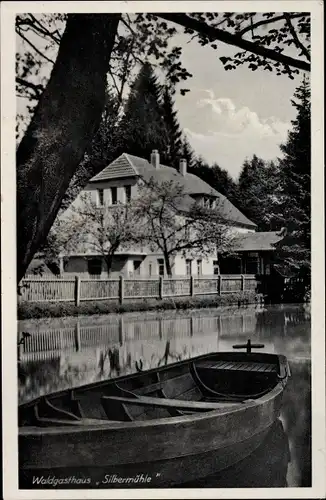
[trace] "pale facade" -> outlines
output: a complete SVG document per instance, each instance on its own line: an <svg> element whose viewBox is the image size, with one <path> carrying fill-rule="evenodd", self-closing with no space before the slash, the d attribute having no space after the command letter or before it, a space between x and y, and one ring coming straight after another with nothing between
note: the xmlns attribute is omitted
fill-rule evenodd
<svg viewBox="0 0 326 500"><path fill-rule="evenodd" d="M153 178L158 181L174 180L183 185L186 195L212 208L218 203L228 220L231 235L245 236L256 232L256 225L248 219L223 196L195 175L188 173L185 161L181 159L179 172L172 168L160 164L158 151L153 151L150 161L127 154L123 154L97 175L93 177L83 191L72 204L77 207L81 202L82 196L87 193L98 206L120 203L124 204L138 196L138 186L140 182ZM145 248L135 248L129 250L117 251L114 257L111 273L112 277L120 275L126 277L153 277L166 274L163 255ZM102 256L86 251L62 255L60 273L85 276L106 277L106 266ZM208 257L175 255L172 268L174 276L211 276L223 272L220 268L221 263L216 254ZM253 257L257 262L257 272L264 268L263 255L257 251ZM242 263L233 271L246 273L245 267ZM63 216L69 216L70 207ZM255 266L251 266L251 271L255 270Z"/></svg>

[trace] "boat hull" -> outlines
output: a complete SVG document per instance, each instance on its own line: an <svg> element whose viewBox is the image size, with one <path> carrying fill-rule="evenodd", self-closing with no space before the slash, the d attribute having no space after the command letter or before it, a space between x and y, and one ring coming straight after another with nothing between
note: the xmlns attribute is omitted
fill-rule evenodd
<svg viewBox="0 0 326 500"><path fill-rule="evenodd" d="M196 417L171 418L169 422L161 425L137 424L137 431L133 422L128 426L120 427L114 422L111 428L80 430L62 428L61 432L34 433L30 435L20 435L19 440L20 455L23 459L20 464L20 487L25 488L51 487L51 485L33 483L33 477L60 477L75 476L80 478L82 471L86 478L91 477L91 487L135 487L135 483L128 484L115 482L114 475L124 478L147 474L151 479L146 487L166 487L205 476L231 466L251 454L262 442L280 413L282 393L280 392L264 402L254 403L249 407L222 414L214 412ZM83 482L79 487L88 487Z"/></svg>
<svg viewBox="0 0 326 500"><path fill-rule="evenodd" d="M168 418L140 419L121 420L117 418L98 419L52 420L49 427L47 418L36 420L35 426L32 418L28 425L22 425L19 430L20 488L85 488L168 487L196 479L227 468L247 457L261 444L269 430L280 414L283 393L289 371L281 369L286 363L285 357L279 357L280 367L279 374L275 376L275 386L255 399L249 397L210 404L210 411L200 409L201 401L178 400L179 408L190 407L192 411L178 411ZM175 385L177 381L189 381L187 361L158 370L160 375L153 371L117 379L121 383L130 384L139 391L139 387L149 387L153 377L162 377L159 386L163 383L167 389L170 381ZM133 398L112 397L113 401L121 399L131 405L140 401L149 406L155 404L169 406L176 400L162 397L147 398L133 394ZM116 383L108 386L101 384L79 389L82 395L87 391L88 410L92 412L93 406L88 394L102 394ZM45 409L60 411L54 408L59 398L65 397L65 393L52 395L53 407L48 405ZM35 407L33 402L22 407L30 412ZM164 372L177 376L164 380ZM273 358L265 354L266 366ZM153 383L151 391L157 390L157 384ZM202 356L195 359L200 361L208 357ZM245 368L255 366L242 363ZM219 380L219 375L214 375L213 380Z"/></svg>
<svg viewBox="0 0 326 500"><path fill-rule="evenodd" d="M135 464L105 465L101 466L63 467L47 468L43 467L35 469L20 468L19 475L19 488L24 489L44 489L51 488L74 489L97 488L101 489L122 488L165 488L177 486L190 481L200 479L228 468L250 456L264 441L271 427L268 427L252 436L245 441L207 452L191 455L176 457L172 459L147 462L141 461Z"/></svg>

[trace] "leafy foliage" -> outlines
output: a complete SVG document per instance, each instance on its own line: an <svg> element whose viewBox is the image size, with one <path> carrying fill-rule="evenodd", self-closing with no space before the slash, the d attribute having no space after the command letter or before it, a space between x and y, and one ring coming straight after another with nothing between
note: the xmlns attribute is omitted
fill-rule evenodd
<svg viewBox="0 0 326 500"><path fill-rule="evenodd" d="M285 74L292 78L298 71L296 64L305 60L310 62L310 15L306 13L217 13L208 13L170 14L154 13L122 14L111 57L108 76L118 101L122 105L128 85L135 71L144 60L148 60L163 71L169 85L173 87L185 81L192 76L182 64L182 47L173 45L171 41L178 32L175 23L182 27L184 33L194 38L203 46L209 45L212 49L220 50L222 43L228 43L242 49L243 42L251 38L250 50L242 50L231 57L220 56L219 58L225 70L233 70L241 65L245 65L254 72L259 68L269 71L274 71L279 75ZM16 90L18 96L27 100L27 112L32 113L45 86L56 57L67 18L66 14L19 14L16 18L16 31L19 42L16 57ZM288 48L297 50L297 59L292 59L285 65L279 57L286 53ZM270 57L260 55L257 50L261 47L270 49ZM18 115L18 128L26 117ZM190 89L179 87L180 92L183 96ZM308 64L306 68L299 64L300 69L310 70ZM194 29L193 20L197 23Z"/></svg>
<svg viewBox="0 0 326 500"><path fill-rule="evenodd" d="M55 244L56 252L67 254L77 252L82 253L99 254L104 258L107 268L108 275L110 274L113 257L118 250L128 250L131 246L140 242L139 224L139 220L136 216L135 206L132 203L124 204L109 205L105 202L103 206L99 206L91 197L88 193L82 195L57 221L50 234Z"/></svg>
<svg viewBox="0 0 326 500"><path fill-rule="evenodd" d="M254 72L259 68L269 71L275 71L277 75L285 74L292 79L299 69L309 71L310 65L305 61L310 61L310 14L300 12L286 13L262 13L248 12L246 13L216 13L164 14L165 18L176 22L185 27L185 32L191 34L203 46L209 45L216 50L221 48L219 42L231 44L243 50L230 57L221 56L220 59L226 71L235 69L244 64ZM297 58L293 58L287 50L290 46L297 51Z"/></svg>
<svg viewBox="0 0 326 500"><path fill-rule="evenodd" d="M218 207L208 208L201 205L188 196L180 184L172 181L158 183L152 179L148 183L144 183L140 188L138 204L139 216L144 216L143 235L143 240L149 244L152 251L161 251L164 257L167 274L172 276L173 259L177 253L192 257L198 255L203 256L221 251L227 251L232 245L232 239L223 220L219 215Z"/></svg>

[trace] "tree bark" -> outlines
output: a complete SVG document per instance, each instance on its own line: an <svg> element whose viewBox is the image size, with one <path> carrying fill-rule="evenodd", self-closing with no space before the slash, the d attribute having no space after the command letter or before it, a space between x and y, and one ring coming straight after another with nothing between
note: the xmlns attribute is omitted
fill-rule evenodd
<svg viewBox="0 0 326 500"><path fill-rule="evenodd" d="M105 256L105 261L107 269L106 268L108 278L110 278L110 276L113 260L113 254L110 254Z"/></svg>
<svg viewBox="0 0 326 500"><path fill-rule="evenodd" d="M163 254L166 267L166 269L168 277L172 277L172 267L170 261L170 257L167 251L165 250L164 249Z"/></svg>
<svg viewBox="0 0 326 500"><path fill-rule="evenodd" d="M57 214L63 197L88 145L92 139L99 125L105 100L106 76L119 21L121 14L70 14L68 18L66 28L60 44L58 55L47 86L41 97L31 122L18 148L16 160L17 178L17 280L20 281L40 244L45 240Z"/></svg>

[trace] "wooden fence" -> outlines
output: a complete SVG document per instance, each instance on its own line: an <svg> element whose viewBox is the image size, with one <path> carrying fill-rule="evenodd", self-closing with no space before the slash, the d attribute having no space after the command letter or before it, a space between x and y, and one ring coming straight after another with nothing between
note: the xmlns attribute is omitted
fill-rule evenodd
<svg viewBox="0 0 326 500"><path fill-rule="evenodd" d="M58 302L62 301L73 302L77 305L82 301L117 299L121 304L124 300L148 298L154 298L159 299L177 297L235 293L242 291L256 291L257 281L255 275L218 275L213 277L157 278L126 279L122 277L118 279L82 279L77 276L73 279L36 277L22 280L20 284L20 299L24 301L41 302Z"/></svg>

